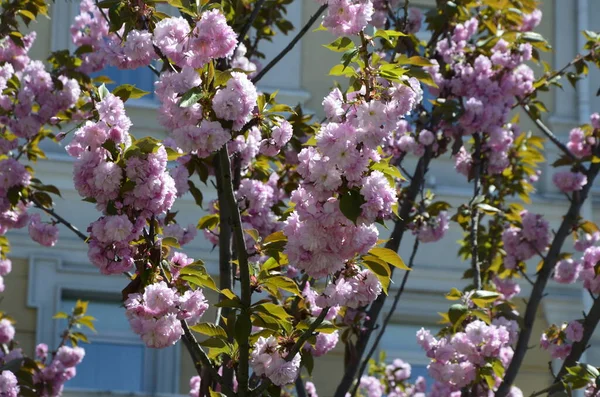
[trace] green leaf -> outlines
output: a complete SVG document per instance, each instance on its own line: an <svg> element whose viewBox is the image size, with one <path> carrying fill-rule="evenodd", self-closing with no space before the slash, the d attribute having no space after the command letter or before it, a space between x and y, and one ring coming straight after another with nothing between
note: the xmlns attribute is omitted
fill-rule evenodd
<svg viewBox="0 0 600 397"><path fill-rule="evenodd" d="M317 332L328 334L335 332L339 328L329 321L325 320L314 330ZM300 322L296 327L299 330L305 330L309 328L313 324L317 317L308 317Z"/></svg>
<svg viewBox="0 0 600 397"><path fill-rule="evenodd" d="M201 90L201 87L194 87L183 94L178 104L179 107L186 108L191 106L197 103L201 99L204 94Z"/></svg>
<svg viewBox="0 0 600 397"><path fill-rule="evenodd" d="M63 312L57 312L53 317L53 319L66 319L70 316L67 313Z"/></svg>
<svg viewBox="0 0 600 397"><path fill-rule="evenodd" d="M355 47L354 43L350 38L346 37L340 37L331 43L327 45L323 45L324 47L336 52L344 52L350 49Z"/></svg>
<svg viewBox="0 0 600 397"><path fill-rule="evenodd" d="M301 349L301 365L305 367L310 377L312 374L314 367L314 358L311 352L303 349L302 351Z"/></svg>
<svg viewBox="0 0 600 397"><path fill-rule="evenodd" d="M131 98L132 99L137 99L149 94L150 92L142 90L133 85L129 84L124 84L117 87L113 90L113 94L121 98L124 102Z"/></svg>
<svg viewBox="0 0 600 397"><path fill-rule="evenodd" d="M459 324L468 314L469 310L468 310L467 306L466 306L462 304L453 304L449 309L448 313L448 317L451 323L455 326Z"/></svg>
<svg viewBox="0 0 600 397"><path fill-rule="evenodd" d="M483 290L478 290L471 296L471 300L479 307L484 307L493 302L497 300L500 294L496 292Z"/></svg>
<svg viewBox="0 0 600 397"><path fill-rule="evenodd" d="M433 66L433 65L429 59L420 56L406 57L406 55L402 54L397 60L397 64L405 65L424 66Z"/></svg>
<svg viewBox="0 0 600 397"><path fill-rule="evenodd" d="M287 236L282 232L284 231L277 231L264 238L262 241L263 245L266 245L270 243L282 241L287 241Z"/></svg>
<svg viewBox="0 0 600 397"><path fill-rule="evenodd" d="M110 91L106 88L105 84L103 84L98 87L98 93L100 101L102 101L105 97L109 95Z"/></svg>
<svg viewBox="0 0 600 397"><path fill-rule="evenodd" d="M195 185L191 180L188 180L188 186L196 204L197 205L201 208L203 208L203 195L201 191Z"/></svg>
<svg viewBox="0 0 600 397"><path fill-rule="evenodd" d="M93 323L96 319L94 317L90 316L84 316L76 320L76 323L80 324L87 327L88 328L94 332L96 332L96 330Z"/></svg>
<svg viewBox="0 0 600 397"><path fill-rule="evenodd" d="M502 212L499 209L488 204L484 203L477 204L477 206L480 210L481 210L487 214L492 215Z"/></svg>
<svg viewBox="0 0 600 397"><path fill-rule="evenodd" d="M389 266L385 262L374 256L366 255L368 256L363 257L363 265L370 269L377 277L382 285L383 290L386 295L389 288L391 271Z"/></svg>
<svg viewBox="0 0 600 397"><path fill-rule="evenodd" d="M450 292L445 295L446 299L451 300L457 300L461 298L462 296L462 292L456 288L452 288Z"/></svg>
<svg viewBox="0 0 600 397"><path fill-rule="evenodd" d="M200 323L189 328L198 333L212 337L223 338L227 339L227 334L225 330L221 326L210 323Z"/></svg>
<svg viewBox="0 0 600 397"><path fill-rule="evenodd" d="M219 225L219 219L220 219L218 214L210 214L212 215L207 215L201 218L198 223L197 225L197 229L211 229Z"/></svg>
<svg viewBox="0 0 600 397"><path fill-rule="evenodd" d="M260 236L259 232L255 229L244 229L244 232L251 236L255 242L258 242L260 238Z"/></svg>
<svg viewBox="0 0 600 397"><path fill-rule="evenodd" d="M398 254L394 251L390 249L386 248L375 247L370 250L369 254L373 255L379 258L397 268L410 271L411 270L404 262Z"/></svg>
<svg viewBox="0 0 600 397"><path fill-rule="evenodd" d="M223 295L230 299L236 299L238 298L236 294L234 292L229 289L224 289L220 291L222 295Z"/></svg>
<svg viewBox="0 0 600 397"><path fill-rule="evenodd" d="M376 170L380 171L385 174L403 181L406 180L402 175L398 167L390 165L387 161L383 160L379 162L372 165L371 168L372 170Z"/></svg>
<svg viewBox="0 0 600 397"><path fill-rule="evenodd" d="M366 202L363 197L358 190L350 190L341 196L339 202L341 212L350 220L355 224L356 224L358 218L362 212L361 206Z"/></svg>
<svg viewBox="0 0 600 397"><path fill-rule="evenodd" d="M354 69L352 68L347 67L347 65L338 64L331 68L329 72L329 75L336 76L342 76L351 77L355 75L356 73Z"/></svg>
<svg viewBox="0 0 600 397"><path fill-rule="evenodd" d="M87 311L89 301L85 301L77 300L76 304L73 310L73 315L76 316L80 316L84 315Z"/></svg>
<svg viewBox="0 0 600 397"><path fill-rule="evenodd" d="M164 237L162 240L162 245L165 246L176 248L181 248L179 243L177 239L173 237Z"/></svg>
<svg viewBox="0 0 600 397"><path fill-rule="evenodd" d="M291 316L285 310L282 306L277 305L273 303L263 303L252 307L253 312L259 312L278 319L283 320L288 320Z"/></svg>
<svg viewBox="0 0 600 397"><path fill-rule="evenodd" d="M301 294L297 284L290 278L283 276L279 275L275 275L267 278L261 283L265 284L269 284L289 292L299 297Z"/></svg>

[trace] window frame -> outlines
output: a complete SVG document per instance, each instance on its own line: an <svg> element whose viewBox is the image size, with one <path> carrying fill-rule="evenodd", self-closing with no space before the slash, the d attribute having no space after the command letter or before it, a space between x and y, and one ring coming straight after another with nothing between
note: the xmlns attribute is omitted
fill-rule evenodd
<svg viewBox="0 0 600 397"><path fill-rule="evenodd" d="M29 264L29 273L27 297L27 306L37 309L36 343L47 343L50 348L60 339L62 328L60 323L51 318L56 312L61 311L63 296L70 293L84 292L88 294L94 293L119 296L123 285L122 280L116 279L121 276L108 276L100 274L93 267L75 263L67 263L60 258L31 256ZM157 393L178 393L180 370L181 345L177 344L175 348L167 349L146 349L152 356L149 360L144 360L143 377L144 388L148 390L140 393L148 393L153 395ZM133 344L135 334L130 336L121 335L115 343ZM65 390L82 391L105 392L105 390L71 388L66 385ZM92 342L94 338L93 333L87 333Z"/></svg>

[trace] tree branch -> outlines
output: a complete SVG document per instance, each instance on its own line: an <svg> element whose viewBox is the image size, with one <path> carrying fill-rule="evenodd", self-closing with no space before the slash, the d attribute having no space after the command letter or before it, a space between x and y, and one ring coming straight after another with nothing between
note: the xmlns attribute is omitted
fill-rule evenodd
<svg viewBox="0 0 600 397"><path fill-rule="evenodd" d="M600 170L600 163L592 163L587 173L588 182L580 192L575 192L569 208L553 240L548 253L539 272L531 293L526 309L522 327L519 336L512 361L506 372L503 382L496 393L496 396L503 397L507 395L518 373L523 361L524 357L528 350L529 339L530 339L538 307L541 302L547 282L559 258L563 244L571 232L578 221L580 211L583 204L587 198L594 181Z"/></svg>
<svg viewBox="0 0 600 397"><path fill-rule="evenodd" d="M250 316L249 310L251 303L251 290L248 257L245 244L244 231L242 227L241 217L235 196L231 171L231 164L226 145L218 151L220 185L223 189L223 193L222 197L224 201L220 207L228 206L232 224L233 239L235 246L240 273L241 295L242 310L239 316ZM250 348L249 339L251 329L246 330L246 335L240 335L240 339L244 343L240 343L239 356L238 378L240 395L244 396L248 390L249 368L249 352Z"/></svg>
<svg viewBox="0 0 600 397"><path fill-rule="evenodd" d="M481 181L480 179L482 167L481 150L481 137L478 133L473 134L475 151L473 156L474 174L474 181L473 196L471 204L471 226L470 235L472 262L473 278L474 288L479 291L482 287L481 270L478 253L478 240L479 218L479 211L477 205L473 205L475 201L480 194L481 186Z"/></svg>
<svg viewBox="0 0 600 397"><path fill-rule="evenodd" d="M377 336L367 355L363 360L361 367L356 378L360 380L365 371L369 361L375 352L382 338L394 312L403 293L409 276L411 272L406 270L400 286L395 296L394 301L386 317L385 318ZM414 259L419 247L419 240L416 236L408 266L412 270L414 263ZM356 395L359 386L359 382L357 382L352 392L352 397Z"/></svg>
<svg viewBox="0 0 600 397"><path fill-rule="evenodd" d="M218 373L210 361L210 360L197 341L185 320L181 320L181 325L184 332L184 336L182 339L193 361L198 374L200 374L203 367L207 367L211 375L223 388L224 391L226 391L228 396L232 396L236 394L228 385L224 384L222 377Z"/></svg>
<svg viewBox="0 0 600 397"><path fill-rule="evenodd" d="M47 208L42 205L37 201L33 195L29 197L32 203L33 202L35 206L45 212L52 217L59 223L62 224L72 231L84 242L86 242L88 238L85 234L64 218L56 213L54 209Z"/></svg>
<svg viewBox="0 0 600 397"><path fill-rule="evenodd" d="M297 393L297 397L307 397L306 390L304 383L301 376L299 374L295 382L295 388Z"/></svg>
<svg viewBox="0 0 600 397"><path fill-rule="evenodd" d="M561 142L554 134L540 119L535 117L530 108L529 105L524 104L522 107L526 113L530 118L547 137L566 155L573 160L578 160L574 154L568 149L566 145Z"/></svg>
<svg viewBox="0 0 600 397"><path fill-rule="evenodd" d="M267 0L258 0L255 5L253 10L248 20L242 28L238 36L238 43L236 47L236 50L242 42L243 42L244 38L250 29L252 25L257 17L260 10L266 1Z"/></svg>
<svg viewBox="0 0 600 397"><path fill-rule="evenodd" d="M399 219L395 224L394 229L385 247L393 250L397 252L399 248L404 234L407 229L410 213L421 187L425 180L425 177L432 154L430 148L427 148L425 153L419 160L414 173L413 178L403 198L399 213ZM358 339L356 346L356 359L347 364L344 375L337 388L334 397L344 397L352 385L362 357L367 347L371 335L374 329L378 318L387 298L386 294L380 294L377 298L371 305L367 313L368 319L365 323L365 330ZM392 276L395 268L391 266L390 271Z"/></svg>
<svg viewBox="0 0 600 397"><path fill-rule="evenodd" d="M316 13L315 13L298 33L283 50L252 79L252 82L255 84L263 78L265 74L277 64L288 52L292 50L295 45L308 31L314 23L321 15L327 7L327 3L318 9Z"/></svg>
<svg viewBox="0 0 600 397"><path fill-rule="evenodd" d="M586 316L583 323L584 333L581 341L573 343L570 353L564 361L562 366L559 372L556 376L555 381L559 382L566 373L567 367L575 366L577 362L586 349L600 319L600 299L596 299Z"/></svg>

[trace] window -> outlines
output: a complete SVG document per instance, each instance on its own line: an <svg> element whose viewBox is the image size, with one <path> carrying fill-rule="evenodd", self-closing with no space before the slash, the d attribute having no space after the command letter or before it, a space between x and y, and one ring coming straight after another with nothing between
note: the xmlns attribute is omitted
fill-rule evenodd
<svg viewBox="0 0 600 397"><path fill-rule="evenodd" d="M149 92L149 93L139 100L146 102L155 100L154 91L154 83L156 80L156 76L152 70L148 67L142 67L130 70L122 69L112 66L107 66L102 70L94 74L93 76L106 76L114 83L107 84L107 88L112 91L116 86L123 84L131 84L142 90Z"/></svg>
<svg viewBox="0 0 600 397"><path fill-rule="evenodd" d="M116 296L103 294L89 295L64 290L61 302L61 311L70 312L75 305L77 298L89 300L88 313L96 318L95 325L97 333L86 332L91 343L83 346L86 351L85 359L77 368L77 376L65 386L72 388L135 392L155 392L154 379L149 379L149 375L152 371L152 361L155 355L154 351L145 348L139 337L131 332L124 309ZM62 329L66 326L66 319L59 324Z"/></svg>
<svg viewBox="0 0 600 397"><path fill-rule="evenodd" d="M96 318L95 327L98 332L84 330L91 343L83 345L87 353L83 361L77 368L77 376L65 385L66 390L115 391L153 395L157 393L178 393L179 382L181 346L179 344L165 349L147 349L139 337L131 331L120 298L124 282L123 277L102 275L83 259L79 260L80 253L75 250L68 256L78 258L72 262L68 262L57 259L34 257L30 258L30 267L28 293L28 306L37 308L36 343L45 342L52 349L57 344L66 325L65 320L57 321L52 319L52 315L58 311L71 312L77 299L88 300L88 314Z"/></svg>

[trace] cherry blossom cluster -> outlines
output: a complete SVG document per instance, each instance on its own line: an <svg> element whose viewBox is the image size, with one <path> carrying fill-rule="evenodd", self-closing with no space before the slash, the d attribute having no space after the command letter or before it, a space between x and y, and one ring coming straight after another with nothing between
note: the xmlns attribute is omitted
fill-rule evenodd
<svg viewBox="0 0 600 397"><path fill-rule="evenodd" d="M297 170L303 180L301 184L290 196L296 210L287 218L283 231L288 238L286 253L292 266L304 271L311 277L319 278L338 272L344 268L346 261L358 255L367 253L376 243L378 234L373 222L389 217L397 201L396 192L382 172L369 170L369 164L382 160L377 148L390 138L403 116L412 110L422 97L422 91L417 80L409 79L408 84L394 83L382 93L382 100L362 101L361 92L352 92L347 95L348 102L344 103L341 92L335 88L324 100L323 104L328 120L316 135L316 146L304 148L298 155L299 162ZM356 224L345 216L339 208L345 194L353 194L364 201Z"/></svg>
<svg viewBox="0 0 600 397"><path fill-rule="evenodd" d="M20 201L14 206L9 198L9 193L13 191L20 191L30 186L31 182L31 175L24 165L11 157L4 159L0 160L0 235L3 235L11 229L16 229L25 227L29 220L29 216L27 212L27 205Z"/></svg>
<svg viewBox="0 0 600 397"><path fill-rule="evenodd" d="M254 372L257 376L264 376L271 380L276 386L282 386L294 382L298 375L301 358L299 352L290 360L286 362L287 354L279 344L276 338L272 336L265 338L261 336L255 344L251 356L250 364Z"/></svg>
<svg viewBox="0 0 600 397"><path fill-rule="evenodd" d="M501 295L499 299L509 300L520 293L521 289L519 285L516 281L511 278L502 279L497 276L495 276L493 280L493 284L495 285L497 292Z"/></svg>
<svg viewBox="0 0 600 397"><path fill-rule="evenodd" d="M428 367L429 373L436 382L430 396L437 397L453 395L464 387L471 385L477 379L478 371L488 363L494 360L500 360L503 368L508 368L514 352L512 346L516 341L518 333L518 324L514 321L503 318L497 318L489 325L480 320L475 320L465 326L464 331L446 335L436 338L428 330L422 329L417 332L417 342L426 352L427 356L432 360ZM501 383L501 379L496 377L496 387Z"/></svg>
<svg viewBox="0 0 600 397"><path fill-rule="evenodd" d="M74 167L74 185L80 195L86 198L93 198L97 206L105 215L90 225L88 230L91 234L88 251L88 258L105 274L115 274L130 270L133 266L137 248L131 242L139 238L148 220L165 214L172 206L177 194L175 182L167 170L167 154L164 146L159 145L154 149L144 151L138 148L127 151L131 144L131 137L128 133L132 123L125 113L124 104L120 98L108 93L103 99L95 104L100 120L95 122L89 121L76 131L72 140L66 147L67 152L76 159ZM126 161L118 161L116 157L122 156ZM112 151L105 148L111 146L115 149Z"/></svg>
<svg viewBox="0 0 600 397"><path fill-rule="evenodd" d="M380 397L384 396L395 397L425 397L426 387L426 380L420 376L415 379L414 384L409 382L411 375L411 365L398 358L388 364L382 363L374 370L371 370L372 375L366 375L361 377L358 390L360 394L365 397Z"/></svg>
<svg viewBox="0 0 600 397"><path fill-rule="evenodd" d="M201 376L196 375L191 378L189 384L190 388L189 397L200 397ZM233 391L237 393L238 385L237 378L234 373L233 384ZM214 387L216 392L221 392L221 386L222 385L218 384ZM223 372L223 367L221 367L218 372L221 376Z"/></svg>
<svg viewBox="0 0 600 397"><path fill-rule="evenodd" d="M546 330L542 335L540 341L540 346L544 349L550 352L552 359L565 359L570 354L573 342L578 342L582 340L584 331L582 323L578 321L572 321L568 323L563 323L561 326L553 325Z"/></svg>
<svg viewBox="0 0 600 397"><path fill-rule="evenodd" d="M168 286L165 282L161 281L157 283L146 286L143 293L134 293L129 295L125 303L126 315L133 331L141 337L147 347L156 348L162 348L174 345L183 335L181 320L187 320L188 324L193 325L197 324L208 307L208 304L201 290L187 290L182 294L175 289Z"/></svg>
<svg viewBox="0 0 600 397"><path fill-rule="evenodd" d="M12 152L39 134L45 125L59 123L58 114L74 108L82 92L77 81L58 74L54 79L41 61L35 61L29 58L28 54L36 38L36 33L32 32L22 38L23 47L17 46L9 36L0 39L0 125L4 126L0 139L0 154L9 156L0 160L0 235L4 235L9 229L25 227L29 222L29 232L32 239L45 246L53 246L58 238L58 229L54 224L44 223L38 213L30 218L27 213L28 203L20 199L14 200L22 190L30 188L32 178L31 170L20 164L14 156L23 155Z"/></svg>
<svg viewBox="0 0 600 397"><path fill-rule="evenodd" d="M528 260L538 253L542 253L546 250L550 240L549 226L547 221L543 219L542 215L534 214L524 210L520 214L522 220L521 227L511 226L505 229L502 235L502 239L506 253L504 260L504 266L508 269L515 269L520 262Z"/></svg>
<svg viewBox="0 0 600 397"><path fill-rule="evenodd" d="M360 270L357 266L349 266L343 270L341 276L337 278L335 282L328 284L323 293L316 298L316 304L321 307L340 306L344 306L355 309L365 306L373 301L382 291L381 284L375 274L367 269Z"/></svg>
<svg viewBox="0 0 600 397"><path fill-rule="evenodd" d="M51 397L60 396L65 383L76 375L76 366L83 360L85 353L83 348L64 345L59 347L57 351L52 355L48 364L48 346L42 343L36 347L36 362L40 371L35 371L32 379L36 389L40 391L39 395ZM15 329L11 321L3 317L0 321L0 343L3 347L0 353L0 365L5 366L15 360L25 358L22 351L14 341ZM15 374L9 370L0 372L0 395L12 397L19 396L20 389Z"/></svg>
<svg viewBox="0 0 600 397"><path fill-rule="evenodd" d="M449 38L438 41L436 59L431 59L435 66L427 67L439 88L431 91L443 98L461 98L464 111L456 124L446 124L444 131L445 136L457 138L483 132L485 136L482 149L487 159L487 171L492 174L500 174L509 164L509 150L515 137L519 132L518 127L507 123L512 107L516 101L515 97L523 97L533 90L534 73L525 63L532 58L532 46L528 43L512 45L503 39L498 40L489 55L468 56L477 50L473 42L477 35L479 26L476 17L457 25ZM464 174L468 174L470 160L468 155L464 150L456 158L456 170ZM536 20L532 19L526 27L533 30Z"/></svg>
<svg viewBox="0 0 600 397"><path fill-rule="evenodd" d="M60 75L54 80L41 61L30 59L27 55L35 40L37 34L33 31L23 38L24 47L17 46L8 36L0 40L0 105L0 123L8 128L15 135L2 134L0 141L0 153L5 154L12 150L17 148L20 139L28 140L37 135L45 124L55 124L59 121L57 114L73 107L79 99L81 92L80 86L76 80Z"/></svg>
<svg viewBox="0 0 600 397"><path fill-rule="evenodd" d="M95 72L101 70L108 65L117 67L121 69L133 69L144 66L148 66L153 60L158 59L153 47L152 34L145 30L132 29L123 39L122 35L124 30L122 27L117 33L109 33L109 25L102 13L103 11L97 6L93 0L82 0L80 6L80 14L76 16L70 29L73 43L78 47L85 46L91 47L92 51L83 54L80 70L85 73Z"/></svg>
<svg viewBox="0 0 600 397"><path fill-rule="evenodd" d="M4 345L0 355L0 364L4 365L14 360L22 357L22 351L18 348L9 350L7 347L12 341L15 335L15 329L11 321L5 318L0 320L0 344ZM14 373L8 370L5 370L0 373L0 395L10 397L17 397L19 394L20 388L16 377Z"/></svg>
<svg viewBox="0 0 600 397"><path fill-rule="evenodd" d="M284 198L284 192L277 187L278 175L273 172L266 183L255 179L243 179L240 183L239 189L236 191L236 195L242 216L243 225L245 229L251 228L257 230L261 236L266 236L280 229L281 224L272 209L278 202Z"/></svg>
<svg viewBox="0 0 600 397"><path fill-rule="evenodd" d="M11 371L5 370L0 373L0 395L7 397L18 397L20 390L16 376Z"/></svg>
<svg viewBox="0 0 600 397"><path fill-rule="evenodd" d="M64 384L76 376L76 366L81 363L85 355L85 350L80 347L73 347L64 345L58 349L48 365L44 366L40 372L35 371L34 378L35 387L43 392L39 395L51 397L62 395ZM48 355L48 348L45 344L41 344L36 347L36 356L40 363L46 362Z"/></svg>
<svg viewBox="0 0 600 397"><path fill-rule="evenodd" d="M600 116L597 112L590 116L591 129L585 128L575 128L570 131L567 147L574 156L579 159L583 159L592 155L598 144L598 139L596 136L600 130ZM553 176L553 182L558 189L564 193L570 193L582 190L588 182L587 175L576 169L556 172Z"/></svg>
<svg viewBox="0 0 600 397"><path fill-rule="evenodd" d="M449 228L449 218L446 211L442 211L436 216L421 220L418 224L411 224L413 234L416 235L420 242L427 243L439 241L445 234Z"/></svg>
<svg viewBox="0 0 600 397"><path fill-rule="evenodd" d="M328 4L327 12L323 19L322 25L328 29L334 36L345 36L354 35L364 30L371 20L375 11L372 0L315 0L322 5Z"/></svg>
<svg viewBox="0 0 600 397"><path fill-rule="evenodd" d="M379 29L383 29L388 18L390 12L394 12L400 8L401 2L400 0L372 0L374 11L370 23L373 26ZM409 8L408 12L407 25L403 31L407 33L416 33L420 30L422 22L422 12L417 8ZM399 19L403 20L404 16Z"/></svg>
<svg viewBox="0 0 600 397"><path fill-rule="evenodd" d="M566 258L558 261L554 270L553 278L557 282L563 284L571 284L579 281L583 281L583 287L594 294L600 294L600 277L597 273L597 266L600 261L600 247L595 245L600 239L600 232L585 233L575 242L574 247L576 250L582 252L581 258Z"/></svg>

